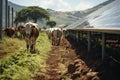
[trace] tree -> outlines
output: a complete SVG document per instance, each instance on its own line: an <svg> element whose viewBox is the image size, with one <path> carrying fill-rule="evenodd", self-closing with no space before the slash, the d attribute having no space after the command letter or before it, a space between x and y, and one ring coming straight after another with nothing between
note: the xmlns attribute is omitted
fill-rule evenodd
<svg viewBox="0 0 120 80"><path fill-rule="evenodd" d="M44 18L47 20L49 20L49 14L45 9L35 6L31 6L26 8L25 8L18 12L14 22L17 24L19 22L26 22L28 20L33 20L36 24L37 20L40 20Z"/></svg>
<svg viewBox="0 0 120 80"><path fill-rule="evenodd" d="M52 27L56 26L56 22L54 21L48 21L47 24L48 25L52 28Z"/></svg>

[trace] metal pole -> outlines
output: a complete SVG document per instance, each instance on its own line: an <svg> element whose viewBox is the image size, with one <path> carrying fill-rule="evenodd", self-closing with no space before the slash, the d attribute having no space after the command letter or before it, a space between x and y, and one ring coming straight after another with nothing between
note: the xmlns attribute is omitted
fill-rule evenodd
<svg viewBox="0 0 120 80"><path fill-rule="evenodd" d="M78 31L78 43L80 40L80 31Z"/></svg>
<svg viewBox="0 0 120 80"><path fill-rule="evenodd" d="M16 18L18 12L16 10L15 15ZM15 26L19 25L16 23L15 23L14 22Z"/></svg>
<svg viewBox="0 0 120 80"><path fill-rule="evenodd" d="M3 25L2 20L2 12L3 8L2 10L3 6L3 0L0 0L0 39L2 39L2 23Z"/></svg>
<svg viewBox="0 0 120 80"><path fill-rule="evenodd" d="M8 0L6 0L5 3L6 6L4 7L6 8L5 13L5 26L8 27Z"/></svg>
<svg viewBox="0 0 120 80"><path fill-rule="evenodd" d="M105 33L102 33L102 60L104 60L105 54Z"/></svg>
<svg viewBox="0 0 120 80"><path fill-rule="evenodd" d="M13 28L14 19L13 21L14 10L12 6L12 26Z"/></svg>
<svg viewBox="0 0 120 80"><path fill-rule="evenodd" d="M8 27L10 27L10 6L8 6Z"/></svg>
<svg viewBox="0 0 120 80"><path fill-rule="evenodd" d="M76 32L76 41L78 42L79 41L78 38L78 29Z"/></svg>
<svg viewBox="0 0 120 80"><path fill-rule="evenodd" d="M88 54L91 50L91 32L86 33L88 34Z"/></svg>

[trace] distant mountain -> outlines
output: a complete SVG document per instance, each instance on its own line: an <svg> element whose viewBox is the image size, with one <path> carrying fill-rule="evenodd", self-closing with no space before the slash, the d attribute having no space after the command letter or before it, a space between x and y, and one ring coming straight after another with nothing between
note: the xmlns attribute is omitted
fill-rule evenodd
<svg viewBox="0 0 120 80"><path fill-rule="evenodd" d="M53 20L55 20L59 26L61 24L68 25L79 19L79 17L77 17L71 14L69 14L66 12L59 11L55 11L51 9L47 9L47 11L48 11L50 15L50 19Z"/></svg>
<svg viewBox="0 0 120 80"><path fill-rule="evenodd" d="M24 6L18 5L8 1L8 5L14 8L14 11L18 11L17 12L26 7Z"/></svg>
<svg viewBox="0 0 120 80"><path fill-rule="evenodd" d="M80 19L93 12L106 5L112 2L113 1L115 0L109 0L107 1L102 3L92 8L82 11L71 11L67 12L57 11L51 9L47 9L47 10L50 15L50 19L56 21L57 23L57 25L67 25L71 24L76 21ZM8 3L12 8L13 6L15 13L17 10L17 12L24 8L25 8L25 6L21 6L13 3L12 2L8 2ZM45 21L44 24L43 26L45 26Z"/></svg>

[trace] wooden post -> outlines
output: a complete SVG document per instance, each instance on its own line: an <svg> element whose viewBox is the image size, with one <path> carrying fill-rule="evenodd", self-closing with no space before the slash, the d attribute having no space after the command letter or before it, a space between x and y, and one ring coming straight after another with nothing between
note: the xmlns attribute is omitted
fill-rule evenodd
<svg viewBox="0 0 120 80"><path fill-rule="evenodd" d="M12 22L12 28L14 25L13 26L14 23L14 19L13 21L14 17L13 19L14 15L13 17L14 13L14 10L12 6L12 20L11 18Z"/></svg>
<svg viewBox="0 0 120 80"><path fill-rule="evenodd" d="M91 32L87 32L88 36L88 53L90 53L91 49Z"/></svg>
<svg viewBox="0 0 120 80"><path fill-rule="evenodd" d="M2 39L2 23L3 25L2 20L2 14L3 10L2 12L3 8L2 10L3 6L3 0L0 0L0 39Z"/></svg>
<svg viewBox="0 0 120 80"><path fill-rule="evenodd" d="M5 0L5 9L6 7L5 14L5 27L8 27L8 0Z"/></svg>
<svg viewBox="0 0 120 80"><path fill-rule="evenodd" d="M104 60L105 54L105 33L102 33L102 60Z"/></svg>

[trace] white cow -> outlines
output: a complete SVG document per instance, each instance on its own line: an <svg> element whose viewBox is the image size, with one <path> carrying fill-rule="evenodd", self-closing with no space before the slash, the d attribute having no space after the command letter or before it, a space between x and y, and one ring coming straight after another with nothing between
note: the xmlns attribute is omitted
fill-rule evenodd
<svg viewBox="0 0 120 80"><path fill-rule="evenodd" d="M31 48L30 49L30 52L36 51L35 50L36 39L37 39L39 35L39 31L38 27L36 23L29 22L25 24L25 29L24 27L25 31L24 29L25 33L24 36L25 34L25 38L27 49Z"/></svg>
<svg viewBox="0 0 120 80"><path fill-rule="evenodd" d="M49 28L47 31L48 36L51 41L52 39L52 45L56 45L56 46L60 44L60 42L62 35L62 29L60 28Z"/></svg>

